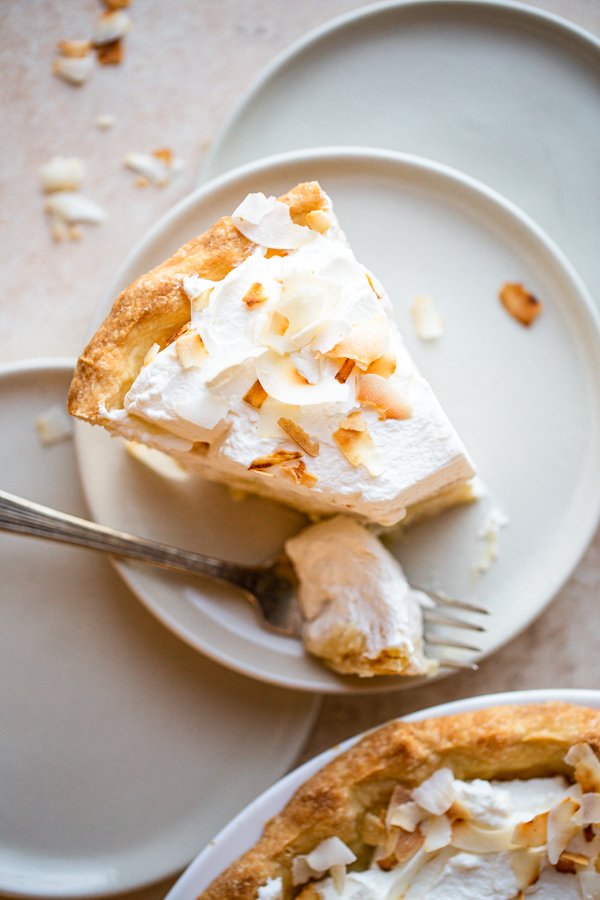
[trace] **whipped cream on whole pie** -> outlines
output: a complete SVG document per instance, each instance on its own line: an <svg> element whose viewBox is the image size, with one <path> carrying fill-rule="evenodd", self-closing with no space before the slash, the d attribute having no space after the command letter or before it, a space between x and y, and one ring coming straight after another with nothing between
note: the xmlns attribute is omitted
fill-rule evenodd
<svg viewBox="0 0 600 900"><path fill-rule="evenodd" d="M561 776L499 781L455 779L450 768L441 768L411 792L401 787L394 788L388 808L379 815L371 814L366 829L365 841L373 847L371 864L362 871L347 871L357 857L339 838L327 838L307 854L296 856L291 867L298 900L509 900L524 900L529 896L545 900L593 900L600 897L600 763L589 745L580 743L570 749L564 761L574 767L575 784ZM272 878L259 890L257 896L278 900L283 896L282 879Z"/></svg>
<svg viewBox="0 0 600 900"><path fill-rule="evenodd" d="M295 568L299 581L298 599L304 621L303 640L306 649L336 671L367 676L389 674L419 675L433 672L437 663L426 658L423 643L423 624L422 607L429 599L421 592L411 589L398 562L375 536L353 519L337 516L305 529L286 542L285 549Z"/></svg>
<svg viewBox="0 0 600 900"><path fill-rule="evenodd" d="M465 449L426 380L418 372L394 323L391 303L382 286L354 256L325 195L317 186L320 208L308 212L300 225L292 219L287 203L261 194L249 194L232 215L233 226L251 245L246 257L217 281L190 272L179 279L189 302L190 320L178 333L151 346L121 405L98 404L98 421L128 438L165 450L187 467L209 478L272 497L314 514L347 513L388 527L405 518L407 508L458 489L452 503L467 497L460 492L474 471Z"/></svg>

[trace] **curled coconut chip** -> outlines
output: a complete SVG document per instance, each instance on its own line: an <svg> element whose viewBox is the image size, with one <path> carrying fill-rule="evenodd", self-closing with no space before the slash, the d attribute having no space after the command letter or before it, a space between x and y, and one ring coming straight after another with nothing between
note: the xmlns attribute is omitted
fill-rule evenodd
<svg viewBox="0 0 600 900"><path fill-rule="evenodd" d="M346 358L336 373L335 378L339 383L344 384L348 379L352 373L356 364L354 360Z"/></svg>
<svg viewBox="0 0 600 900"><path fill-rule="evenodd" d="M93 59L91 55L87 55L82 57L62 56L54 60L52 67L52 72L63 80L74 85L80 86L86 81L91 73L93 66Z"/></svg>
<svg viewBox="0 0 600 900"><path fill-rule="evenodd" d="M103 44L96 47L96 57L99 64L104 66L113 65L120 65L124 57L124 43L122 39L118 39L109 43Z"/></svg>
<svg viewBox="0 0 600 900"><path fill-rule="evenodd" d="M330 357L341 358L351 358L359 368L366 370L373 362L381 357L388 349L390 337L389 324L386 318L382 316L378 316L352 327L350 333L325 354Z"/></svg>
<svg viewBox="0 0 600 900"><path fill-rule="evenodd" d="M243 397L244 401L255 408L260 410L268 396L259 381L257 379Z"/></svg>
<svg viewBox="0 0 600 900"><path fill-rule="evenodd" d="M251 309L263 303L268 299L263 287L258 281L251 285L251 286L242 299L246 306Z"/></svg>
<svg viewBox="0 0 600 900"><path fill-rule="evenodd" d="M307 432L291 419L281 416L278 420L278 424L299 447L312 457L316 457L319 452L319 443L310 437Z"/></svg>
<svg viewBox="0 0 600 900"><path fill-rule="evenodd" d="M329 870L334 877L333 869L337 868L339 874L339 867L345 867L355 861L357 857L348 846L337 837L331 837L322 841L311 853L299 855L294 858L292 864L292 883L296 885L303 884L311 878L320 878Z"/></svg>
<svg viewBox="0 0 600 900"><path fill-rule="evenodd" d="M91 41L94 47L100 47L118 41L126 35L131 26L131 21L128 15L121 9L110 9L100 14L92 31Z"/></svg>
<svg viewBox="0 0 600 900"><path fill-rule="evenodd" d="M68 157L54 156L39 169L42 189L47 193L58 191L74 191L80 188L85 176L85 163L78 157Z"/></svg>
<svg viewBox="0 0 600 900"><path fill-rule="evenodd" d="M505 283L502 287L499 293L499 299L506 311L517 321L526 327L530 326L542 311L543 305L535 296L527 291L521 283Z"/></svg>
<svg viewBox="0 0 600 900"><path fill-rule="evenodd" d="M538 880L541 871L542 857L542 853L525 849L512 851L510 858L511 865L519 887L522 891L531 886Z"/></svg>
<svg viewBox="0 0 600 900"><path fill-rule="evenodd" d="M105 219L106 215L103 209L96 203L80 193L68 191L56 191L48 196L44 207L46 212L69 224L81 223L90 224L99 224Z"/></svg>
<svg viewBox="0 0 600 900"><path fill-rule="evenodd" d="M266 456L255 458L249 466L249 470L255 470L268 469L290 461L299 460L302 454L298 451L292 451L279 449Z"/></svg>
<svg viewBox="0 0 600 900"><path fill-rule="evenodd" d="M276 250L290 250L297 249L315 239L316 233L309 228L297 225L292 221L289 208L286 204L271 197L267 199L263 193L249 194L236 209L232 216L233 225L249 240L260 246Z"/></svg>
<svg viewBox="0 0 600 900"><path fill-rule="evenodd" d="M443 320L435 307L432 298L426 295L419 295L414 298L411 307L411 313L414 330L417 336L424 341L430 341L438 339L443 335L444 327Z"/></svg>
<svg viewBox="0 0 600 900"><path fill-rule="evenodd" d="M366 370L366 374L375 374L387 379L395 373L397 365L396 358L392 353L386 353L372 362Z"/></svg>
<svg viewBox="0 0 600 900"><path fill-rule="evenodd" d="M551 809L548 816L547 837L547 853L549 861L553 865L557 863L562 853L578 830L577 824L573 821L573 817L579 808L579 804L572 797L567 797L556 806Z"/></svg>
<svg viewBox="0 0 600 900"><path fill-rule="evenodd" d="M569 765L574 766L574 773L575 779L582 789L584 793L593 792L600 793L600 761L592 749L588 744L580 743L571 747L566 756L564 761Z"/></svg>
<svg viewBox="0 0 600 900"><path fill-rule="evenodd" d="M453 824L451 846L463 851L476 854L494 853L514 849L514 845L512 841L513 828L509 827L501 829L489 829L480 827L471 822L462 822L458 821Z"/></svg>
<svg viewBox="0 0 600 900"><path fill-rule="evenodd" d="M375 477L379 476L384 470L383 463L361 413L357 411L350 414L340 423L340 427L333 433L333 438L348 461L355 467L364 466L371 475Z"/></svg>
<svg viewBox="0 0 600 900"><path fill-rule="evenodd" d="M339 383L334 377L324 378L317 384L310 384L298 372L291 357L281 355L273 351L267 351L256 359L256 374L264 389L270 397L282 403L299 406L348 400L350 395L349 385Z"/></svg>
<svg viewBox="0 0 600 900"><path fill-rule="evenodd" d="M429 816L421 825L421 830L425 838L424 845L424 849L428 852L434 852L447 846L451 843L453 836L453 830L450 820L447 815L443 814L438 816Z"/></svg>
<svg viewBox="0 0 600 900"><path fill-rule="evenodd" d="M300 459L290 464L285 463L280 466L280 471L289 478L296 484L312 489L317 484L318 480L317 476L307 470L304 460Z"/></svg>
<svg viewBox="0 0 600 900"><path fill-rule="evenodd" d="M514 829L512 836L512 842L516 845L531 848L535 848L543 846L547 843L548 812L544 812L537 815L532 819L528 821L519 823Z"/></svg>
<svg viewBox="0 0 600 900"><path fill-rule="evenodd" d="M392 419L399 420L404 420L412 417L412 410L397 384L379 375L373 374L361 374L356 377L356 399L364 405L373 407L378 411L380 420Z"/></svg>
<svg viewBox="0 0 600 900"><path fill-rule="evenodd" d="M306 214L306 221L309 228L321 234L325 233L333 224L331 217L323 210L312 210Z"/></svg>
<svg viewBox="0 0 600 900"><path fill-rule="evenodd" d="M35 421L36 430L41 444L46 447L52 446L60 442L71 439L73 434L73 429L72 420L63 407L57 404L50 407L37 417Z"/></svg>
<svg viewBox="0 0 600 900"><path fill-rule="evenodd" d="M384 855L377 856L375 862L380 869L384 871L390 871L396 868L400 864L406 863L413 858L419 851L423 849L425 838L421 833L417 832L412 833L400 832L394 839L392 851Z"/></svg>
<svg viewBox="0 0 600 900"><path fill-rule="evenodd" d="M454 782L454 775L449 768L445 767L437 770L419 786L412 791L412 798L420 807L428 812L438 816L447 813L455 799Z"/></svg>
<svg viewBox="0 0 600 900"><path fill-rule="evenodd" d="M156 186L163 187L169 183L173 176L181 172L184 167L183 161L175 158L169 148L160 148L151 153L133 152L126 155L123 161L125 167L135 172Z"/></svg>
<svg viewBox="0 0 600 900"><path fill-rule="evenodd" d="M208 355L201 336L196 332L188 331L176 340L176 350L178 358L183 368L187 370L192 367L198 367L202 366Z"/></svg>

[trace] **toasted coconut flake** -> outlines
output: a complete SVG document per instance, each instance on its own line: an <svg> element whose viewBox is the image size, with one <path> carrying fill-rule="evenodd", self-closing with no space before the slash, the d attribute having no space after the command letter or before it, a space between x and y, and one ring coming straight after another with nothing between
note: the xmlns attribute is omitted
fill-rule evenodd
<svg viewBox="0 0 600 900"><path fill-rule="evenodd" d="M97 116L95 120L95 125L102 130L107 130L111 128L116 122L116 118L114 115L106 114L102 114Z"/></svg>
<svg viewBox="0 0 600 900"><path fill-rule="evenodd" d="M394 855L396 859L397 863L404 863L411 859L423 846L425 842L424 836L418 832L411 833L401 832L398 836L394 850Z"/></svg>
<svg viewBox="0 0 600 900"><path fill-rule="evenodd" d="M443 320L435 307L431 297L424 295L419 295L414 298L411 307L411 313L414 330L417 336L424 341L432 341L438 339L442 336L444 329L444 325Z"/></svg>
<svg viewBox="0 0 600 900"><path fill-rule="evenodd" d="M49 215L49 220L50 232L52 239L55 243L60 243L67 238L67 228L64 221L53 215Z"/></svg>
<svg viewBox="0 0 600 900"><path fill-rule="evenodd" d="M529 327L542 311L543 305L535 296L530 293L519 283L505 283L502 287L499 293L499 298L502 304L509 314L522 325Z"/></svg>
<svg viewBox="0 0 600 900"><path fill-rule="evenodd" d="M307 470L304 460L300 459L291 464L285 463L280 466L280 471L295 483L311 489L317 484L318 480L317 476Z"/></svg>
<svg viewBox="0 0 600 900"><path fill-rule="evenodd" d="M593 792L588 793L584 793L579 800L580 804L580 809L574 814L574 821L581 826L585 826L595 824L600 824L600 794Z"/></svg>
<svg viewBox="0 0 600 900"><path fill-rule="evenodd" d="M45 211L69 224L79 223L92 224L100 224L105 218L105 212L98 204L79 193L68 191L57 191L49 195L45 205Z"/></svg>
<svg viewBox="0 0 600 900"><path fill-rule="evenodd" d="M268 396L267 394L258 380L257 379L244 396L243 400L255 408L260 409Z"/></svg>
<svg viewBox="0 0 600 900"><path fill-rule="evenodd" d="M560 856L578 830L578 826L573 820L573 816L579 808L579 803L570 797L568 797L550 810L548 818L547 839L547 851L549 862L555 866Z"/></svg>
<svg viewBox="0 0 600 900"><path fill-rule="evenodd" d="M388 811L386 822L389 826L394 826L399 827L408 832L413 832L423 819L425 814L415 801L409 800L396 806L391 806Z"/></svg>
<svg viewBox="0 0 600 900"><path fill-rule="evenodd" d="M381 357L388 350L390 338L389 324L386 318L380 314L352 327L350 333L325 354L330 357L339 358L352 358L360 368L366 370L373 361Z"/></svg>
<svg viewBox="0 0 600 900"><path fill-rule="evenodd" d="M57 404L48 408L40 415L36 418L35 423L36 430L41 444L46 447L52 446L58 443L72 438L73 430L72 421L64 408Z"/></svg>
<svg viewBox="0 0 600 900"><path fill-rule="evenodd" d="M384 295L384 291L382 286L378 280L373 274L366 270L365 273L367 281L373 292L374 292L378 299L382 299Z"/></svg>
<svg viewBox="0 0 600 900"><path fill-rule="evenodd" d="M367 812L363 818L360 829L360 838L367 845L375 847L381 845L384 841L386 837L386 828L384 823L380 817L371 812Z"/></svg>
<svg viewBox="0 0 600 900"><path fill-rule="evenodd" d="M52 70L55 75L68 82L78 86L84 83L91 73L93 66L93 59L91 55L83 57L60 57L53 62Z"/></svg>
<svg viewBox="0 0 600 900"><path fill-rule="evenodd" d="M479 827L471 822L457 822L453 824L452 846L469 853L482 854L499 852L515 848L511 838L514 830L510 828L498 829L488 829Z"/></svg>
<svg viewBox="0 0 600 900"><path fill-rule="evenodd" d="M316 238L316 234L309 228L295 224L291 218L289 207L284 203L273 198L267 198L260 194L253 194L245 198L232 214L232 220L235 227L250 241L260 246L271 249L288 250L297 249Z"/></svg>
<svg viewBox="0 0 600 900"><path fill-rule="evenodd" d="M526 849L512 851L510 857L511 865L520 889L526 889L535 883L539 877L541 869L542 856L540 852L532 852Z"/></svg>
<svg viewBox="0 0 600 900"><path fill-rule="evenodd" d="M40 168L40 176L43 190L47 193L52 193L56 191L74 191L81 187L85 176L85 163L79 158L54 156Z"/></svg>
<svg viewBox="0 0 600 900"><path fill-rule="evenodd" d="M289 327L289 319L279 311L275 310L272 315L271 320L271 328L278 336L283 336Z"/></svg>
<svg viewBox="0 0 600 900"><path fill-rule="evenodd" d="M92 44L96 47L112 43L124 37L131 27L131 21L128 15L120 9L109 9L101 14L96 22L92 32Z"/></svg>
<svg viewBox="0 0 600 900"><path fill-rule="evenodd" d="M575 767L575 779L582 789L583 793L593 792L600 793L600 761L592 749L588 744L580 743L570 748L565 758L566 763Z"/></svg>
<svg viewBox="0 0 600 900"><path fill-rule="evenodd" d="M312 210L306 214L306 221L309 228L321 234L325 233L330 228L333 223L331 218L324 210Z"/></svg>
<svg viewBox="0 0 600 900"><path fill-rule="evenodd" d="M372 476L376 477L383 472L383 465L375 444L362 417L359 420L360 413L353 413L344 420L341 425L333 434L333 438L348 461L355 467L363 465Z"/></svg>
<svg viewBox="0 0 600 900"><path fill-rule="evenodd" d="M268 259L276 256L280 257L284 257L289 255L289 251L271 248L267 248L265 255L265 258Z"/></svg>
<svg viewBox="0 0 600 900"><path fill-rule="evenodd" d="M430 816L421 823L421 830L425 837L424 848L428 852L434 852L443 848L449 845L452 839L452 826L449 817L446 814L438 816Z"/></svg>
<svg viewBox="0 0 600 900"><path fill-rule="evenodd" d="M348 358L344 360L344 361L335 376L336 380L340 383L344 384L347 380L351 374L356 364L354 360Z"/></svg>
<svg viewBox="0 0 600 900"><path fill-rule="evenodd" d="M124 53L124 43L121 38L116 40L96 47L96 56L99 64L104 66L113 65L119 65L123 61Z"/></svg>
<svg viewBox="0 0 600 900"><path fill-rule="evenodd" d="M201 337L197 332L188 331L176 340L176 351L179 360L184 369L202 366L207 357L207 352Z"/></svg>
<svg viewBox="0 0 600 900"><path fill-rule="evenodd" d="M300 459L302 454L298 451L291 451L283 449L279 449L266 456L255 458L248 468L251 470L267 469L289 461Z"/></svg>
<svg viewBox="0 0 600 900"><path fill-rule="evenodd" d="M366 374L375 374L387 379L395 373L397 365L396 357L390 353L386 353L372 362L366 370Z"/></svg>
<svg viewBox="0 0 600 900"><path fill-rule="evenodd" d="M358 401L364 405L374 407L379 413L379 420L393 419L398 420L404 420L412 417L412 410L408 401L404 398L398 385L376 374L357 375L356 384L356 396Z"/></svg>
<svg viewBox="0 0 600 900"><path fill-rule="evenodd" d="M527 847L539 847L547 844L548 812L544 812L537 815L532 819L526 822L519 823L514 829L512 837L512 841L515 845Z"/></svg>
<svg viewBox="0 0 600 900"><path fill-rule="evenodd" d="M320 877L326 872L334 867L343 867L355 861L357 857L348 846L337 837L331 837L322 841L311 853L294 857L292 868L292 880L294 885L300 884L312 877Z"/></svg>
<svg viewBox="0 0 600 900"><path fill-rule="evenodd" d="M291 419L285 417L281 417L277 420L279 425L299 447L312 457L316 457L319 452L319 443L309 436L307 432Z"/></svg>
<svg viewBox="0 0 600 900"><path fill-rule="evenodd" d="M436 771L420 785L412 791L412 799L426 811L435 815L442 815L448 811L455 799L454 778L452 771L445 767Z"/></svg>
<svg viewBox="0 0 600 900"><path fill-rule="evenodd" d="M130 4L131 0L103 0L105 7L110 10L115 10L127 8Z"/></svg>
<svg viewBox="0 0 600 900"><path fill-rule="evenodd" d="M156 186L163 187L170 181L174 174L179 173L184 166L182 161L171 156L167 163L164 149L150 153L133 152L126 155L123 161L125 167L148 179Z"/></svg>
<svg viewBox="0 0 600 900"><path fill-rule="evenodd" d="M249 309L251 309L263 303L268 299L263 287L259 282L254 282L244 296L243 301Z"/></svg>
<svg viewBox="0 0 600 900"><path fill-rule="evenodd" d="M87 56L91 50L91 42L88 40L60 40L57 46L57 49L60 55L67 58L82 58Z"/></svg>
<svg viewBox="0 0 600 900"><path fill-rule="evenodd" d="M577 870L576 866L583 867L588 867L590 863L590 858L582 854L572 852L565 850L561 854L556 865L556 869L561 872L575 874Z"/></svg>
<svg viewBox="0 0 600 900"><path fill-rule="evenodd" d="M271 398L284 404L296 406L303 406L321 403L344 401L350 399L350 387L339 383L332 377L323 377L318 384L311 384L301 375L295 367L293 358L288 355L282 355L273 351L267 351L256 359L256 374L264 388Z"/></svg>

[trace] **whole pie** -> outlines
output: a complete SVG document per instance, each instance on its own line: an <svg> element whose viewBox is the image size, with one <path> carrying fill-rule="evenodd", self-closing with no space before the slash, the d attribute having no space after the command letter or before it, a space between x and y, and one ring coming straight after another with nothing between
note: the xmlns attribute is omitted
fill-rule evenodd
<svg viewBox="0 0 600 900"><path fill-rule="evenodd" d="M305 782L279 814L267 823L259 842L204 890L199 900L458 900L521 900L532 895L540 900L600 899L600 712L560 702L520 706L504 706L413 723L394 721L368 734Z"/></svg>

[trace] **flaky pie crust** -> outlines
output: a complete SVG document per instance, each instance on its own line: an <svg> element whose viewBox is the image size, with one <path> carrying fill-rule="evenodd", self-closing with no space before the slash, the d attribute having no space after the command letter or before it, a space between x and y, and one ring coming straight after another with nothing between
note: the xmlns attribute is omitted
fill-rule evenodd
<svg viewBox="0 0 600 900"><path fill-rule="evenodd" d="M448 766L459 779L509 779L571 774L571 768L563 761L567 752L575 743L588 743L596 753L600 753L600 711L561 703L549 703L520 706L501 706L448 717L428 719L417 723L392 722L372 732L319 771L299 789L280 814L268 822L258 843L220 876L200 895L199 900L255 900L259 886L269 878L283 877L285 900L293 897L301 890L291 888L290 871L293 857L309 852L325 838L336 835L350 847L366 867L371 850L360 837L363 820L367 812L378 813L387 807L393 787L397 784L412 789L441 767Z"/></svg>
<svg viewBox="0 0 600 900"><path fill-rule="evenodd" d="M124 397L139 373L148 350L156 343L162 348L176 332L190 321L190 302L183 289L182 276L194 274L215 281L221 280L249 256L256 246L236 229L230 217L224 217L214 224L209 230L187 242L170 257L148 273L142 275L118 295L108 316L85 348L77 363L68 397L68 409L71 414L95 424L111 425L101 411L103 407L109 411L122 408ZM327 198L316 181L298 185L279 198L289 206L292 219L296 224L307 225L306 215L312 211L327 208Z"/></svg>

